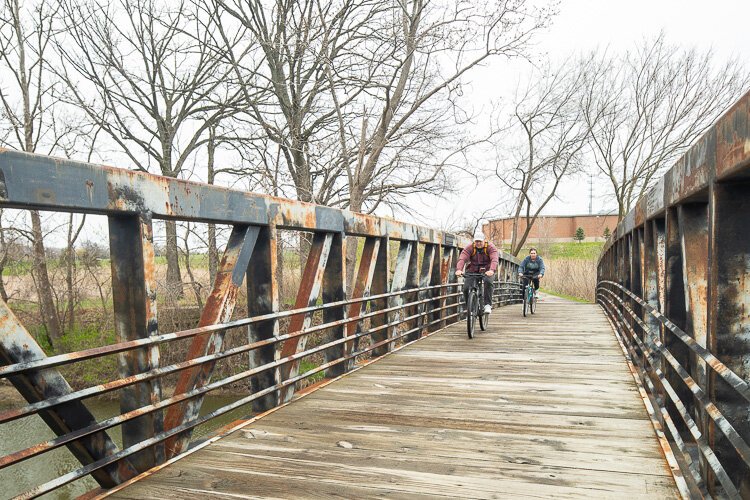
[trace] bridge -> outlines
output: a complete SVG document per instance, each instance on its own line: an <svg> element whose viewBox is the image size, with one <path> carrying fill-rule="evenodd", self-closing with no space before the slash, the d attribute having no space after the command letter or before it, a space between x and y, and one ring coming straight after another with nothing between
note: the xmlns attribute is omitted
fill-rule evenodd
<svg viewBox="0 0 750 500"><path fill-rule="evenodd" d="M10 151L0 151L0 207L106 215L108 221L116 343L49 357L6 303L0 301L0 377L8 380L27 403L0 411L0 436L22 419L37 419L49 428L52 437L0 456L0 471L19 470L41 456L65 449L81 464L19 491L11 481L3 480L3 495L29 498L63 491L69 484L92 479L99 485L86 497L287 496L417 496L488 497L504 495L589 497L613 496L750 498L750 307L750 240L742 231L750 221L750 93L727 112L624 218L604 248L600 263L596 305L581 305L545 297L536 315L524 319L519 311L520 287L514 278L520 261L503 253L495 287L495 308L488 330L468 340L454 268L463 240L450 233L393 220L154 175ZM152 221L159 219L229 224L232 228L212 290L195 328L165 334L159 330ZM280 307L276 244L281 229L314 234L292 309ZM105 357L116 357L119 371L100 383L75 390L65 378L65 371ZM208 395L242 382L247 393L213 410L202 407ZM346 242L351 237L362 243L351 291L346 290ZM116 416L97 417L87 404L99 396L116 394L120 404ZM188 346L185 359L161 365L159 352L178 343ZM229 358L244 360L242 369L223 378L214 377L217 364ZM239 411L231 422L203 437L195 430ZM245 282L247 317L232 318ZM243 331L243 343L227 343L229 332Z"/></svg>

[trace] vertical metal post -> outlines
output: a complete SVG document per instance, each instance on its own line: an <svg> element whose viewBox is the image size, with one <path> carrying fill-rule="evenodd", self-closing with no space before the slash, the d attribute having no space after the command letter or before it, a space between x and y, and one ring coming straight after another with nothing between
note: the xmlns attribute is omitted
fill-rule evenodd
<svg viewBox="0 0 750 500"><path fill-rule="evenodd" d="M297 309L314 306L320 295L324 273L330 253L334 237L333 233L315 233L302 277L294 308ZM286 358L304 350L307 342L307 336L293 338L284 342L281 351L281 359ZM301 313L291 317L288 329L289 334L304 331L311 323L312 315L308 313ZM281 366L280 371L281 382L296 376L299 372L300 361L296 360ZM288 402L292 397L295 391L294 384L281 389L280 403Z"/></svg>
<svg viewBox="0 0 750 500"><path fill-rule="evenodd" d="M322 293L323 303L339 302L346 299L346 291L345 287L347 282L346 271L345 238L343 232L333 234L328 260L323 275ZM345 306L334 307L323 309L323 319L324 323L334 322L343 320L345 316ZM327 341L343 339L347 332L346 325L341 324L328 329L326 337ZM345 344L340 344L325 351L326 362L330 362L345 356ZM327 369L325 373L327 377L339 376L347 371L348 364L344 361Z"/></svg>
<svg viewBox="0 0 750 500"><path fill-rule="evenodd" d="M390 264L390 238L378 238L379 242L379 248L373 272L371 289L373 295L388 294L389 286ZM374 316L371 321L372 328L384 327L394 315L388 313ZM370 301L372 310L383 310L387 308L390 301L386 298ZM388 328L375 332L372 336L373 343L378 343L387 339L389 334ZM374 356L381 356L387 354L391 346L391 342L375 349L372 354Z"/></svg>
<svg viewBox="0 0 750 500"><path fill-rule="evenodd" d="M708 307L707 299L708 287L708 239L708 203L697 203L678 206L679 233L682 251L683 279L685 285L685 299L687 318L685 331L703 347L707 347ZM688 368L693 378L707 395L709 391L707 384L707 367L702 358L694 354L690 354L691 363ZM702 405L696 402L694 406L695 412L694 417L702 433L708 434L708 419L702 410ZM702 476L706 478L710 469L701 454L700 460Z"/></svg>
<svg viewBox="0 0 750 500"><path fill-rule="evenodd" d="M255 247L246 273L248 310L249 317L279 312L279 284L277 280L278 265L277 258L277 232L275 226L268 226L260 229ZM248 325L248 342L252 343L279 336L279 323L277 319L271 319L259 322ZM249 368L257 367L274 362L277 357L278 351L274 345L269 345L254 350L249 353ZM255 393L275 385L279 379L279 368L268 370L250 378L251 391ZM278 391L255 400L253 404L253 411L262 412L278 405Z"/></svg>
<svg viewBox="0 0 750 500"><path fill-rule="evenodd" d="M441 311L434 312L439 306L442 301L439 297L444 293L444 289L437 288L430 291L429 296L435 300L428 302L428 308L429 314L427 317L427 321L434 324L427 329L428 332L436 331L441 327L438 321L441 317ZM442 284L442 246L439 244L435 245L432 269L429 285L434 286Z"/></svg>
<svg viewBox="0 0 750 500"><path fill-rule="evenodd" d="M370 294L381 247L381 239L373 237L368 237L365 240L351 299L357 299L369 296ZM349 307L347 318L354 318L359 316L367 310L367 300L360 303L353 303ZM349 337L359 334L362 330L362 320L357 320L346 324L345 335ZM349 354L358 350L359 342L346 343L345 353ZM347 363L350 370L354 364L354 358Z"/></svg>
<svg viewBox="0 0 750 500"><path fill-rule="evenodd" d="M419 279L419 288L427 287L431 284L432 272L436 256L436 245L430 244L425 244ZM429 304L421 304L416 308L421 315L415 323L421 325L426 325L428 321ZM407 341L415 340L428 332L425 326L420 332L416 332L407 337ZM426 291L421 291L418 295L418 300L426 300L431 294Z"/></svg>
<svg viewBox="0 0 750 500"><path fill-rule="evenodd" d="M155 269L151 214L143 213L136 215L108 216L109 229L113 300L116 336L119 342L141 339L158 334ZM120 411L124 413L161 401L161 391L160 378L149 380L122 389L120 399ZM122 426L123 445L127 448L152 437L163 430L163 415L160 410L126 422ZM123 378L152 370L159 366L159 346L154 346L118 354L119 376ZM133 455L130 461L140 473L165 461L164 444L160 443L153 447Z"/></svg>
<svg viewBox="0 0 750 500"><path fill-rule="evenodd" d="M750 226L750 183L735 180L730 184L713 184L710 191L709 226L709 288L708 292L709 322L707 341L709 348L726 366L746 381L750 381L750 369L747 364L750 357L750 267L750 238L747 233ZM750 414L747 402L711 371L708 384L711 399L744 440L750 443ZM710 443L729 475L736 483L743 499L750 496L750 475L728 440L712 424L709 435Z"/></svg>
<svg viewBox="0 0 750 500"><path fill-rule="evenodd" d="M456 276L454 275L453 256L453 252L452 248L447 246L442 248L442 254L440 270L441 276L441 284L446 285L453 282L452 279ZM445 328L447 323L445 318L448 314L448 310L446 307L449 303L447 298L445 296L454 292L453 288L444 287L439 291L442 296L439 302L440 309L441 307L439 328Z"/></svg>
<svg viewBox="0 0 750 500"><path fill-rule="evenodd" d="M415 260L417 255L416 248L416 243L409 241L400 241L399 248L393 278L391 284L391 292L394 293L410 288L410 277L415 271L411 268L416 266ZM389 307L398 307L405 303L405 294L400 294L389 298ZM405 315L404 310L399 310L392 315L392 321L397 321ZM398 334L399 326L394 326L389 329L389 337L394 339ZM393 349L392 342L389 346L389 350Z"/></svg>
<svg viewBox="0 0 750 500"><path fill-rule="evenodd" d="M258 226L235 225L232 231L217 272L212 291L207 299L199 321L199 326L206 326L228 322L231 318L235 306L238 293L244 279L260 230ZM174 394L182 394L209 384L215 364L213 361L181 372L177 381ZM198 396L183 403L171 406L167 412L165 427L171 429L198 417L204 396ZM221 331L200 335L194 338L188 351L187 360L222 351L225 332ZM192 429L166 439L167 456L172 457L187 449L192 433Z"/></svg>
<svg viewBox="0 0 750 500"><path fill-rule="evenodd" d="M664 313L671 321L684 330L686 326L685 299L685 286L683 279L682 247L680 240L679 227L676 207L667 208L665 231L666 231L665 261L665 308ZM682 366L689 366L689 352L686 346L667 329L662 329L664 335L662 341ZM668 364L664 363L663 368L667 378L688 410L692 412L692 395L689 389L685 387L680 378ZM681 433L686 433L687 429L672 404L668 402L667 407Z"/></svg>

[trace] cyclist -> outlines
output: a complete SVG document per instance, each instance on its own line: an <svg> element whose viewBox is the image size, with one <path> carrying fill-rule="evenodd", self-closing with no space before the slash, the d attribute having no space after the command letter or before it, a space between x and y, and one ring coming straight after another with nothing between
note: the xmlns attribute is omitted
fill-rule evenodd
<svg viewBox="0 0 750 500"><path fill-rule="evenodd" d="M483 312L489 314L492 308L493 281L492 277L497 269L499 261L499 254L497 248L491 243L486 240L484 235L481 231L477 231L474 236L473 243L463 249L456 265L456 276L462 276L466 267L465 271L471 273L476 273L483 272L484 290L484 294L483 301L485 305ZM468 301L468 292L473 286L477 277L467 276L464 281L463 288L464 298Z"/></svg>
<svg viewBox="0 0 750 500"><path fill-rule="evenodd" d="M528 279L533 283L535 297L538 297L539 281L544 276L545 270L545 266L542 258L538 256L537 249L532 247L529 252L529 254L522 262L519 268L519 277L523 279L523 285L526 286Z"/></svg>

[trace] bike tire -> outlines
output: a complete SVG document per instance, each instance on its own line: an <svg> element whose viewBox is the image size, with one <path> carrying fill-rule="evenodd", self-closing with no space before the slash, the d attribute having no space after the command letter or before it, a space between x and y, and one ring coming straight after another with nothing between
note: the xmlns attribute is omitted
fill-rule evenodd
<svg viewBox="0 0 750 500"><path fill-rule="evenodd" d="M484 313L480 311L479 316L479 323L481 331L486 331L488 325L489 319L489 314Z"/></svg>
<svg viewBox="0 0 750 500"><path fill-rule="evenodd" d="M531 293L530 304L530 310L531 314L535 314L537 301L536 296L535 298L534 293L533 289Z"/></svg>
<svg viewBox="0 0 750 500"><path fill-rule="evenodd" d="M474 337L475 325L477 317L476 304L477 300L477 296L475 290L471 290L468 295L467 305L467 333L469 338L471 339Z"/></svg>
<svg viewBox="0 0 750 500"><path fill-rule="evenodd" d="M527 315L528 301L527 290L528 289L524 288L523 297L523 317L526 317Z"/></svg>

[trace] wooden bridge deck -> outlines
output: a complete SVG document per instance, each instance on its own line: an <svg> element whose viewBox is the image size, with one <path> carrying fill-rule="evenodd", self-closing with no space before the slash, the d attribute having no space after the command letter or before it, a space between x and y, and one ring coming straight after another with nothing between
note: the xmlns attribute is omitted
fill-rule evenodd
<svg viewBox="0 0 750 500"><path fill-rule="evenodd" d="M523 319L518 305L493 311L490 330L469 341L462 322L406 348L305 397L115 493L116 498L387 497L499 498L504 497L675 498L679 494L619 344L599 307L546 298L534 317Z"/></svg>

